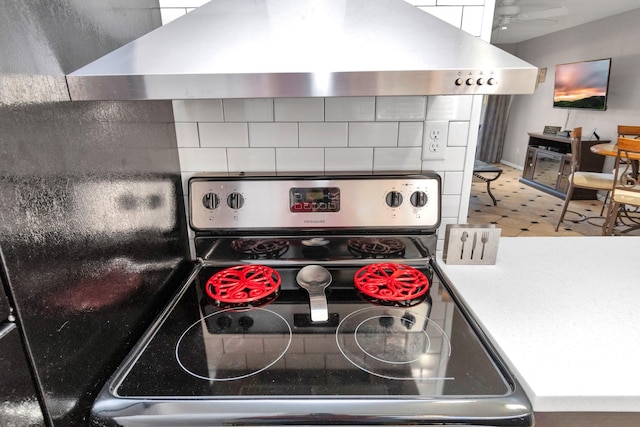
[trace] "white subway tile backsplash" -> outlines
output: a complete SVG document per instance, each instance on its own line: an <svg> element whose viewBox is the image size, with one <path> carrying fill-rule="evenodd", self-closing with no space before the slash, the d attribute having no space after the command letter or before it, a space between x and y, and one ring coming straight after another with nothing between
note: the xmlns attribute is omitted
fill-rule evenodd
<svg viewBox="0 0 640 427"><path fill-rule="evenodd" d="M348 138L348 123L331 122L333 123L299 123L299 147L346 147Z"/></svg>
<svg viewBox="0 0 640 427"><path fill-rule="evenodd" d="M466 32L474 36L478 37L482 34L482 30L484 7L480 6L464 6L463 11L462 24L461 29Z"/></svg>
<svg viewBox="0 0 640 427"><path fill-rule="evenodd" d="M351 147L397 147L398 143L398 122L354 122L349 124L349 138L348 145Z"/></svg>
<svg viewBox="0 0 640 427"><path fill-rule="evenodd" d="M223 99L224 122L270 122L274 121L274 102L272 98L267 98L263 99Z"/></svg>
<svg viewBox="0 0 640 427"><path fill-rule="evenodd" d="M200 146L205 147L249 147L248 136L248 128L247 123L199 123Z"/></svg>
<svg viewBox="0 0 640 427"><path fill-rule="evenodd" d="M278 173L285 172L308 173L315 173L322 174L324 171L324 165L325 161L323 148L276 148L276 170Z"/></svg>
<svg viewBox="0 0 640 427"><path fill-rule="evenodd" d="M376 100L376 120L381 121L421 121L425 119L426 109L426 97L422 96L398 96L394 97L378 97Z"/></svg>
<svg viewBox="0 0 640 427"><path fill-rule="evenodd" d="M174 120L178 122L223 122L223 117L222 100L216 99L209 100L176 100L172 101L174 113Z"/></svg>
<svg viewBox="0 0 640 427"><path fill-rule="evenodd" d="M446 224L455 224L459 223L458 218L458 214L454 217L441 217L440 225L438 229L438 233L437 250L441 252L444 248L444 237L446 234Z"/></svg>
<svg viewBox="0 0 640 427"><path fill-rule="evenodd" d="M335 98L325 98L325 121L330 122L341 121L339 122L350 121L374 121L375 115L375 97L335 97Z"/></svg>
<svg viewBox="0 0 640 427"><path fill-rule="evenodd" d="M455 217L458 213L460 200L459 195L442 195L441 200L441 213L443 217Z"/></svg>
<svg viewBox="0 0 640 427"><path fill-rule="evenodd" d="M460 29L462 22L462 16L463 6L437 6L435 7L418 7L422 10Z"/></svg>
<svg viewBox="0 0 640 427"><path fill-rule="evenodd" d="M437 170L443 178L443 211L438 248L442 250L445 225L462 221L460 195L464 188L464 166L466 157L473 154L467 148L471 123L476 123L478 112L473 105L474 96L390 96L386 97L361 97L174 100L173 105L182 179L186 191L188 177L200 172L223 173L330 173L415 172ZM483 21L485 0L404 0L410 4L478 37ZM445 122L448 136L444 160L422 161L422 142L426 135L428 122ZM160 0L160 8L176 8L161 10L163 21L167 22L209 0Z"/></svg>
<svg viewBox="0 0 640 427"><path fill-rule="evenodd" d="M230 173L251 172L276 173L275 153L275 149L271 148L227 148L228 168Z"/></svg>
<svg viewBox="0 0 640 427"><path fill-rule="evenodd" d="M180 122L176 122L175 127L177 143L178 147L199 147L198 123L188 123Z"/></svg>
<svg viewBox="0 0 640 427"><path fill-rule="evenodd" d="M462 192L463 176L463 172L444 172L442 176L443 180L443 194L450 195L458 195Z"/></svg>
<svg viewBox="0 0 640 427"><path fill-rule="evenodd" d="M374 148L374 172L393 171L420 172L422 164L421 157L421 147L413 147L409 148Z"/></svg>
<svg viewBox="0 0 640 427"><path fill-rule="evenodd" d="M181 172L227 172L227 161L226 150L221 148L178 148Z"/></svg>
<svg viewBox="0 0 640 427"><path fill-rule="evenodd" d="M400 147L417 146L421 146L422 144L424 128L424 122L399 122L398 145Z"/></svg>
<svg viewBox="0 0 640 427"><path fill-rule="evenodd" d="M274 109L275 121L296 122L319 122L324 121L324 98L274 98Z"/></svg>
<svg viewBox="0 0 640 427"><path fill-rule="evenodd" d="M298 123L283 123L249 123L249 147L298 147Z"/></svg>
<svg viewBox="0 0 640 427"><path fill-rule="evenodd" d="M473 95L445 95L443 96L432 96L428 98L426 119L431 121L440 120L470 120L472 107Z"/></svg>
<svg viewBox="0 0 640 427"><path fill-rule="evenodd" d="M373 170L373 158L374 148L325 148L325 172L338 172L342 171L349 172L356 172L371 173Z"/></svg>
<svg viewBox="0 0 640 427"><path fill-rule="evenodd" d="M467 146L467 141L469 133L469 129L470 123L467 121L455 121L449 123L448 143L446 144L449 146L454 146L463 147Z"/></svg>
<svg viewBox="0 0 640 427"><path fill-rule="evenodd" d="M459 171L463 169L464 162L466 154L466 147L447 147L445 160L426 160L422 161L422 170L439 170L444 172L447 171Z"/></svg>

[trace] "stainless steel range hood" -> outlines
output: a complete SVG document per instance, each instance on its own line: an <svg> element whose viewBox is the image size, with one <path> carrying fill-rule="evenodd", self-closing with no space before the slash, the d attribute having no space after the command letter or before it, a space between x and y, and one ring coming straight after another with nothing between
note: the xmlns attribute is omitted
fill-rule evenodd
<svg viewBox="0 0 640 427"><path fill-rule="evenodd" d="M213 0L194 11L116 50L68 75L67 80L72 100L200 99L212 98L303 97L469 94L524 94L533 92L537 76L537 68L400 0Z"/></svg>

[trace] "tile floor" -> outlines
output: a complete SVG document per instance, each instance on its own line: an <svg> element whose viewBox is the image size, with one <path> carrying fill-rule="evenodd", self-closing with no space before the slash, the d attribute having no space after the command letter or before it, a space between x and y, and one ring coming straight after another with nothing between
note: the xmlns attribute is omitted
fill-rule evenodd
<svg viewBox="0 0 640 427"><path fill-rule="evenodd" d="M564 220L557 233L554 228L562 208L563 200L519 182L523 171L501 164L497 164L503 171L502 175L495 181L491 182L491 191L498 201L495 207L486 190L486 183L474 177L472 184L468 219L468 223L495 223L497 227L502 228L501 235L506 237L523 236L601 236L601 226L605 220L600 215L602 202L598 200L576 200L571 202ZM581 214L591 218L586 221L578 221Z"/></svg>

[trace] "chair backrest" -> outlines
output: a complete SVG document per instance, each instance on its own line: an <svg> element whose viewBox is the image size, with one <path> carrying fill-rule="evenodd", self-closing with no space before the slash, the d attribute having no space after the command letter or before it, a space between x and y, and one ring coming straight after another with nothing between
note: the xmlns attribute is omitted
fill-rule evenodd
<svg viewBox="0 0 640 427"><path fill-rule="evenodd" d="M618 137L634 138L636 139L640 138L640 126L619 125L618 128Z"/></svg>
<svg viewBox="0 0 640 427"><path fill-rule="evenodd" d="M572 156L571 163L571 169L572 173L579 170L581 145L582 128L578 127L573 129L571 133L571 152Z"/></svg>
<svg viewBox="0 0 640 427"><path fill-rule="evenodd" d="M640 188L638 188L638 159L640 159L640 139L635 139L620 137L617 144L617 154L615 164L615 179L612 197L616 199L616 192L625 192L625 194L636 193L636 197L640 197Z"/></svg>

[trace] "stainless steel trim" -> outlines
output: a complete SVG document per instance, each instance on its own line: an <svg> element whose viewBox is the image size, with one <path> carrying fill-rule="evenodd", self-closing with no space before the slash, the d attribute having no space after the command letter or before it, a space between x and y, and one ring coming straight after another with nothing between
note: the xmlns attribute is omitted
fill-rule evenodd
<svg viewBox="0 0 640 427"><path fill-rule="evenodd" d="M72 100L170 99L426 95L517 94L534 93L538 68L401 0L215 0L73 72L66 77Z"/></svg>
<svg viewBox="0 0 640 427"><path fill-rule="evenodd" d="M421 399L382 399L363 396L363 398L342 399L302 398L262 399L202 399L151 399L137 400L129 405L123 404L101 407L94 406L94 410L107 411L120 426L162 425L180 426L231 425L242 426L271 425L298 425L303 426L337 424L344 425L351 420L366 420L366 425L396 425L400 426L415 425L470 425L479 426L478 421L488 426L533 426L531 410L514 397L485 399L481 397L475 398L457 398L433 400Z"/></svg>
<svg viewBox="0 0 640 427"><path fill-rule="evenodd" d="M12 331L17 327L15 323L11 322L3 322L5 323L0 323L0 340Z"/></svg>
<svg viewBox="0 0 640 427"><path fill-rule="evenodd" d="M260 264L274 267L281 266L297 266L313 264L325 266L329 265L334 266L362 266L372 264L372 258L367 258L359 259L355 258L346 260L335 259L329 260L306 260L302 259L298 260L286 259L270 259L250 259L234 262L234 264ZM393 263L398 263L416 267L427 266L430 258L427 257L423 258L384 258L384 262ZM227 267L231 263L227 260L223 261L205 260L202 267Z"/></svg>
<svg viewBox="0 0 640 427"><path fill-rule="evenodd" d="M265 229L273 230L284 229L351 229L356 228L383 229L418 228L435 230L440 223L440 177L432 174L423 176L346 178L321 177L307 180L294 178L288 179L263 177L259 179L193 178L189 181L189 210L191 227L197 230L219 232L226 229L235 231ZM290 212L290 192L297 188L321 188L326 187L339 188L340 207L338 212ZM229 206L226 201L231 194L241 194L245 204L238 210ZM412 205L411 197L414 192L424 192L427 196L426 205L417 207ZM402 202L393 208L387 204L387 196L392 192L399 194ZM215 200L214 206L205 206L203 200Z"/></svg>

